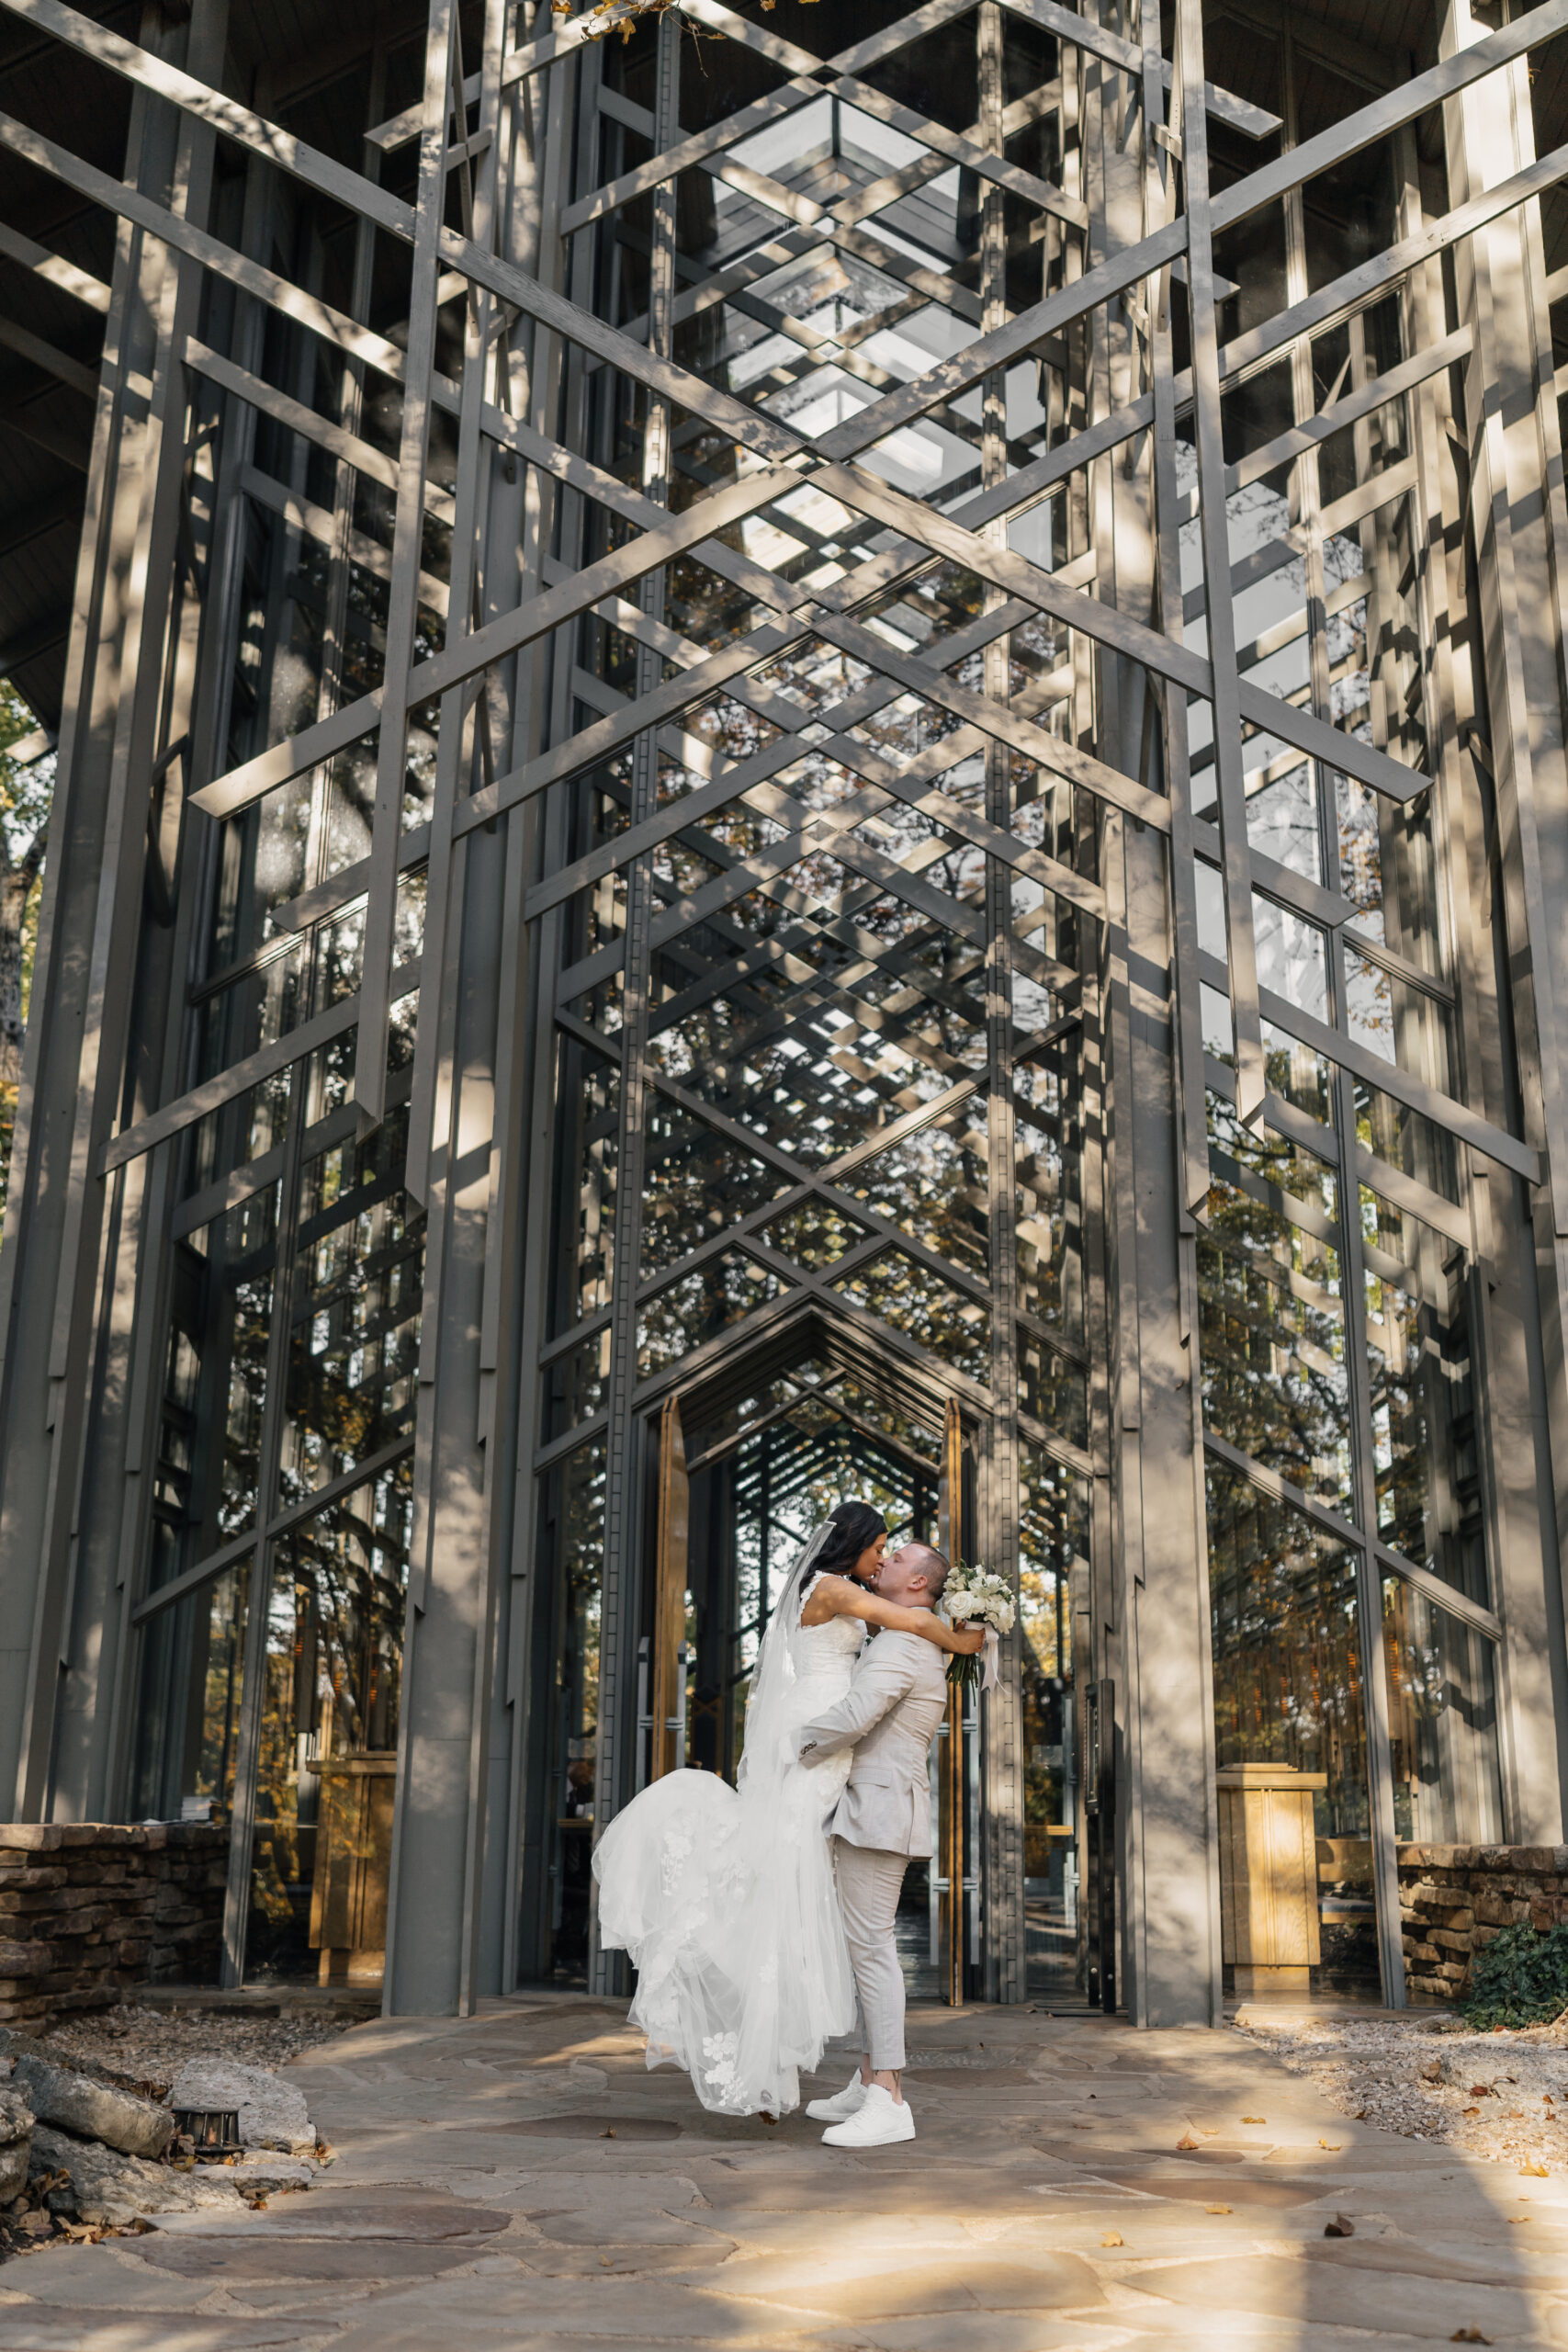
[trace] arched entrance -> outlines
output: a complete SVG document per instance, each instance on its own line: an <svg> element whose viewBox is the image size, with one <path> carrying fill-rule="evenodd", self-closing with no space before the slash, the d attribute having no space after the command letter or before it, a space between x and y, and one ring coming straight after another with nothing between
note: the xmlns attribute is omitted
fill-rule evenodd
<svg viewBox="0 0 1568 2352"><path fill-rule="evenodd" d="M799 1543L838 1499L856 1494L881 1508L896 1538L914 1534L976 1559L998 1472L997 1419L978 1385L953 1379L830 1307L797 1304L762 1332L739 1333L674 1366L637 1419L641 1497L637 1613L623 1634L636 1667L612 1702L605 1693L601 1532L610 1477L603 1437L570 1453L542 1481L540 1567L548 1569L552 1661L524 1910L536 1924L532 1951L520 1955L526 1975L585 1982L592 1970L589 1859L609 1704L622 1709L622 1798L678 1764L734 1775L743 1747L745 1699L759 1642ZM938 1849L929 1867L910 1869L901 1914L900 1946L912 1990L927 1997L991 1997L1010 1959L1018 1990L1070 1998L1081 1979L1076 1829L1077 1807L1071 1619L1074 1558L1084 1577L1081 1487L1069 1468L1025 1444L1020 1538L1022 1611L997 1694L953 1694L931 1761Z"/></svg>

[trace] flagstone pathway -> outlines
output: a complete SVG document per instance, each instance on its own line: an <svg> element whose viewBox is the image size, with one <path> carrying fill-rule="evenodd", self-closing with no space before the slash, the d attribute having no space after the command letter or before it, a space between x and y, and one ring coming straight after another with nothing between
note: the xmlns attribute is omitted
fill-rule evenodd
<svg viewBox="0 0 1568 2352"><path fill-rule="evenodd" d="M248 2213L171 2215L145 2236L47 2250L0 2268L0 2352L223 2352L279 2346L335 2352L588 2352L588 2346L751 2346L762 2352L1108 2352L1192 2345L1245 2352L1465 2342L1568 2347L1568 2171L1543 2179L1346 2120L1265 2051L1231 2031L1141 2033L1097 2018L987 2008L916 2011L908 2092L919 2123L917 2142L860 2155L826 2149L803 2116L774 2128L705 2116L679 2075L649 2072L616 2011L581 1997L544 1996L489 2003L475 2019L375 2021L291 2065L339 2159L322 2188Z"/></svg>

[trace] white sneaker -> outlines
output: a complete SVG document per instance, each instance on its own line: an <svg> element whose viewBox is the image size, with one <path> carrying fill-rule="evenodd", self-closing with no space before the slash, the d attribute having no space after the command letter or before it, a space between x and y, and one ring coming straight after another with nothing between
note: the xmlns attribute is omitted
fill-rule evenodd
<svg viewBox="0 0 1568 2352"><path fill-rule="evenodd" d="M853 2114L823 2132L823 2143L838 2147L863 2148L892 2144L916 2138L915 2120L907 2102L896 2101L885 2086L874 2083L866 2087L864 2098Z"/></svg>
<svg viewBox="0 0 1568 2352"><path fill-rule="evenodd" d="M806 2111L808 2118L826 2123L838 2123L856 2112L864 2100L866 2088L857 2069L845 2089L835 2095L808 2102Z"/></svg>

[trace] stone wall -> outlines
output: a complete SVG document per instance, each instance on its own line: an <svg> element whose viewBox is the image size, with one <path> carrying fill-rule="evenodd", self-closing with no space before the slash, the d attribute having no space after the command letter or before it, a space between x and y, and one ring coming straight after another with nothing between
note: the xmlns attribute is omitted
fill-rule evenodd
<svg viewBox="0 0 1568 2352"><path fill-rule="evenodd" d="M1524 1920L1543 1930L1568 1916L1568 1846L1546 1848L1409 1844L1397 1847L1404 1968L1407 1992L1425 1998L1457 1999L1468 1990L1472 1956L1503 1928Z"/></svg>
<svg viewBox="0 0 1568 2352"><path fill-rule="evenodd" d="M205 1824L117 1825L0 1825L0 2022L38 2030L61 2014L111 2006L134 1984L160 1981L215 1982L219 1960L228 1837L227 1826Z"/></svg>

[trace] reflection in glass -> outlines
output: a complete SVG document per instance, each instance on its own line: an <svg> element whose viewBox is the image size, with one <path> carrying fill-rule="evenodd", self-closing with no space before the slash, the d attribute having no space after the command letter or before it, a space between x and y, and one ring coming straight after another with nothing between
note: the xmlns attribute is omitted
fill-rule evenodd
<svg viewBox="0 0 1568 2352"><path fill-rule="evenodd" d="M987 1306L891 1248L835 1286L840 1293L948 1363L954 1363L980 1383L990 1385L990 1319Z"/></svg>
<svg viewBox="0 0 1568 2352"><path fill-rule="evenodd" d="M245 1558L148 1620L140 1635L135 1752L132 1775L132 1807L135 1818L169 1821L188 1815L225 1821L231 1811L251 1566Z"/></svg>
<svg viewBox="0 0 1568 2352"><path fill-rule="evenodd" d="M274 1274L276 1191L273 1187L175 1244L152 1525L149 1589L155 1589L254 1524L265 1397Z"/></svg>
<svg viewBox="0 0 1568 2352"><path fill-rule="evenodd" d="M1306 1492L1346 1510L1351 1504L1349 1421L1335 1177L1324 1163L1269 1128L1244 1130L1227 1100L1210 1092L1211 1157L1213 1177L1197 1250L1205 1415L1213 1432Z"/></svg>
<svg viewBox="0 0 1568 2352"><path fill-rule="evenodd" d="M787 1287L773 1272L739 1250L730 1250L663 1289L643 1304L637 1314L637 1363L642 1377L675 1361L778 1295Z"/></svg>
<svg viewBox="0 0 1568 2352"><path fill-rule="evenodd" d="M412 1490L412 1454L287 1533L275 1545L267 1616L247 1961L248 1974L378 1981L382 1969Z"/></svg>
<svg viewBox="0 0 1568 2352"><path fill-rule="evenodd" d="M1258 1762L1326 1776L1326 1787L1314 1794L1323 1973L1326 1978L1377 1978L1366 1742L1354 1557L1294 1509L1266 1496L1243 1476L1211 1460L1206 1470L1216 1759L1219 1768Z"/></svg>
<svg viewBox="0 0 1568 2352"><path fill-rule="evenodd" d="M1484 1606L1490 1605L1470 1347L1468 1287L1462 1254L1422 1222L1363 1185L1360 1189L1368 1360L1379 1532L1384 1542Z"/></svg>
<svg viewBox="0 0 1568 2352"><path fill-rule="evenodd" d="M1383 1642L1388 1682L1396 1838L1404 1841L1471 1844L1497 1841L1503 1835L1497 1741L1495 1661L1492 1643L1399 1577L1383 1577Z"/></svg>
<svg viewBox="0 0 1568 2352"><path fill-rule="evenodd" d="M860 1167L849 1182L854 1195L931 1250L983 1280L987 1273L988 1246L987 1140L984 1129L972 1127L977 1106L973 1099L948 1118L926 1125Z"/></svg>
<svg viewBox="0 0 1568 2352"><path fill-rule="evenodd" d="M1063 1993L1071 1988L1077 1966L1077 1856L1072 1836L1077 1804L1070 1577L1075 1562L1088 1562L1088 1500L1082 1482L1038 1448L1025 1442L1020 1452L1020 1606L1024 1804L1024 1861L1028 1985L1032 1993Z"/></svg>
<svg viewBox="0 0 1568 2352"><path fill-rule="evenodd" d="M423 1265L423 1212L400 1188L407 1126L406 1108L361 1138L349 1138L308 1160L302 1172L279 1492L285 1501L310 1493L412 1431Z"/></svg>
<svg viewBox="0 0 1568 2352"><path fill-rule="evenodd" d="M540 1939L531 1971L547 1979L583 1980L587 1968L598 1712L606 1448L601 1440L581 1448L541 1480L539 1489L541 1582L536 1632L548 1640L554 1663L535 1804L535 1870L542 1860L544 1879L532 1909Z"/></svg>

